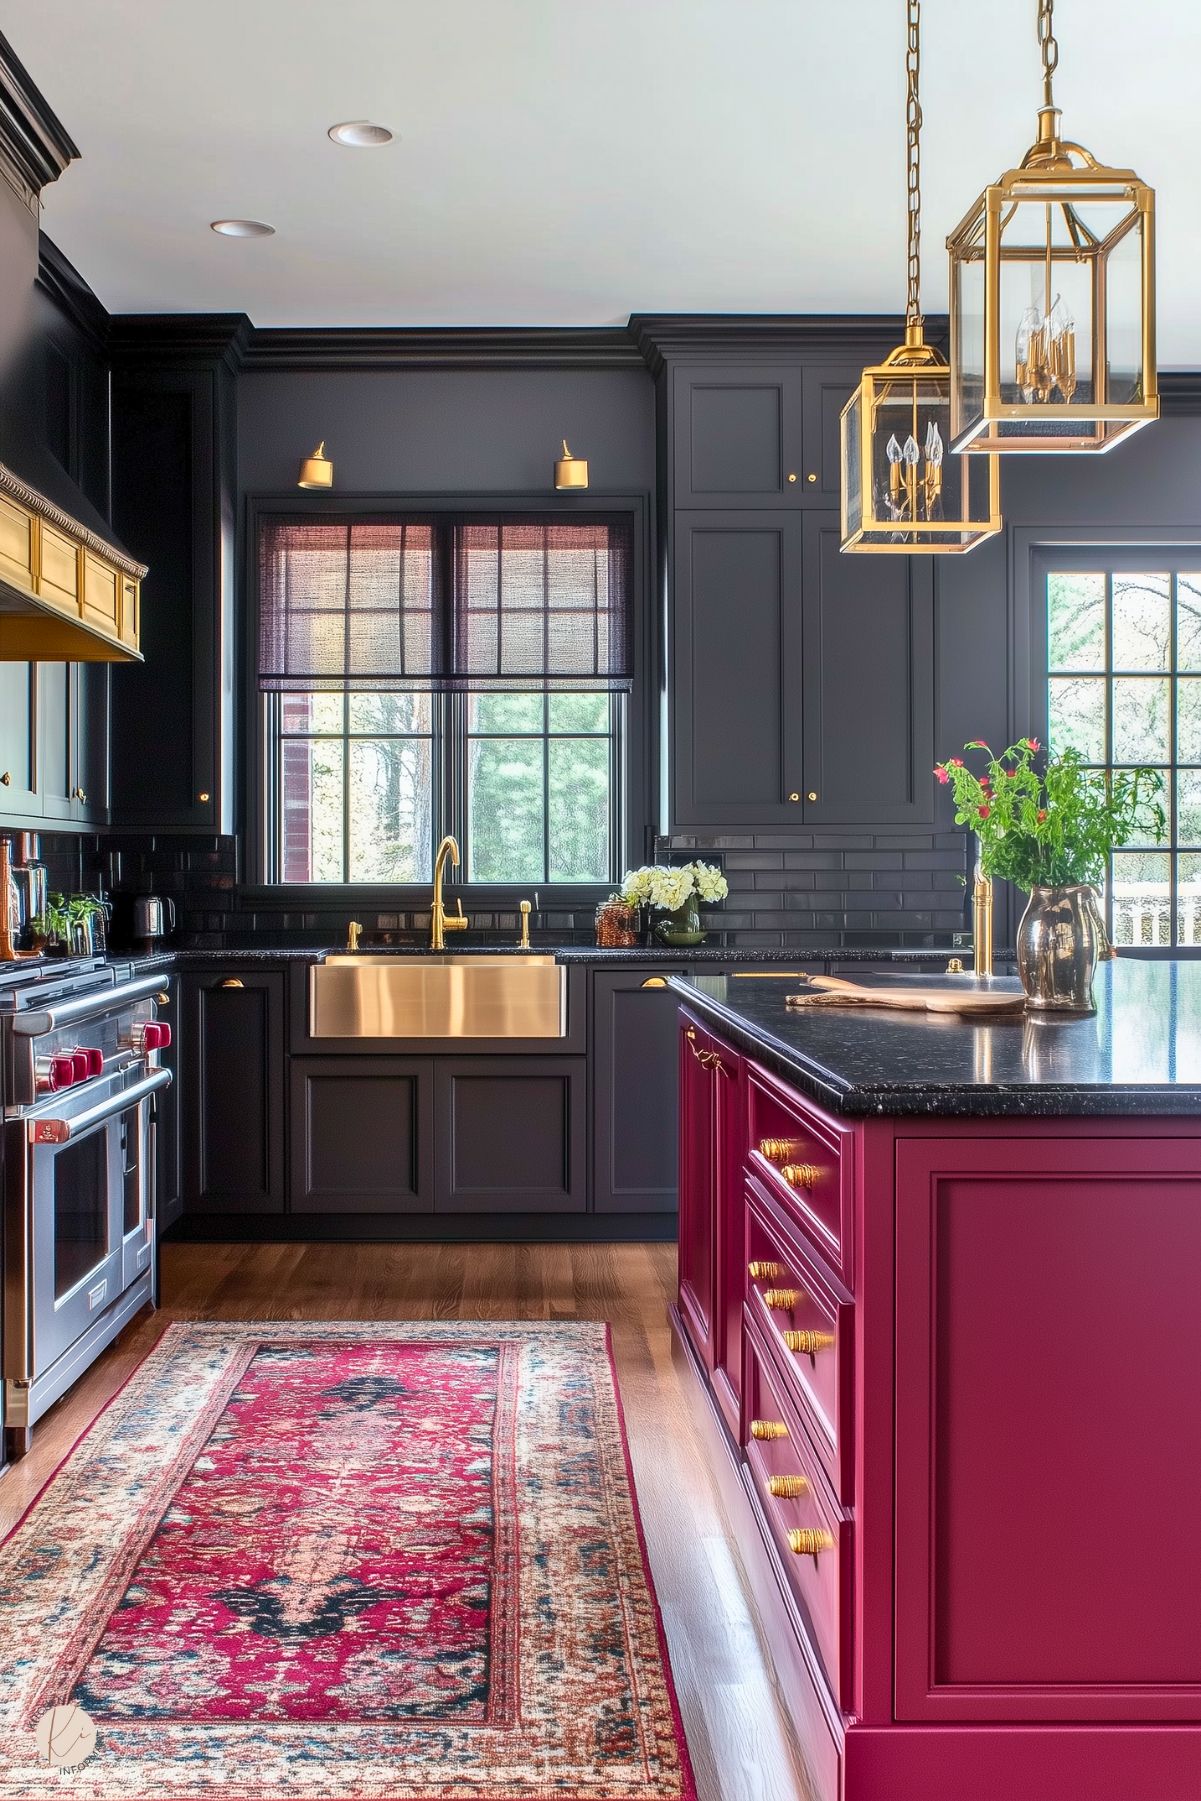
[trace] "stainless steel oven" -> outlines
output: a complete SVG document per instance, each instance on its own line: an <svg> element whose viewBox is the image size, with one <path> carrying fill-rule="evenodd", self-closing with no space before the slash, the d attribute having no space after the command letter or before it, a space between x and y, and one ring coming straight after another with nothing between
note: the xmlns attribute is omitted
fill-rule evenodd
<svg viewBox="0 0 1201 1801"><path fill-rule="evenodd" d="M171 1081L171 1072L158 1064L158 1053L169 1041L167 1026L157 1020L155 998L162 978L150 978L64 995L38 993L4 1021L8 1070L6 1074L3 1375L5 1428L14 1454L27 1446L30 1428L137 1311L154 1298L154 1096Z"/></svg>

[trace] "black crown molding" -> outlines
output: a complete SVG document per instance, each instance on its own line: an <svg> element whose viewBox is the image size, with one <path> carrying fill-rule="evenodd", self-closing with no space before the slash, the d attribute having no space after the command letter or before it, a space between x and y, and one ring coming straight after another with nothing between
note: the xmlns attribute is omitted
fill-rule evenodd
<svg viewBox="0 0 1201 1801"><path fill-rule="evenodd" d="M94 348L104 354L108 352L111 320L108 312L88 284L69 260L43 232L39 237L39 253L37 286L53 300L60 311L69 317Z"/></svg>
<svg viewBox="0 0 1201 1801"><path fill-rule="evenodd" d="M40 190L57 179L80 152L16 55L7 39L0 33L0 172L33 212L37 213Z"/></svg>
<svg viewBox="0 0 1201 1801"><path fill-rule="evenodd" d="M625 328L254 328L243 365L251 370L344 372L348 371L529 369L574 370L641 366L640 354Z"/></svg>
<svg viewBox="0 0 1201 1801"><path fill-rule="evenodd" d="M1160 370L1158 376L1158 385L1162 415L1175 417L1201 415L1201 370Z"/></svg>
<svg viewBox="0 0 1201 1801"><path fill-rule="evenodd" d="M770 355L859 350L867 357L886 352L904 340L905 324L904 315L847 313L839 314L637 314L631 314L627 328L647 366L657 373L669 358L684 355L720 355L728 352L754 350ZM928 341L941 347L947 339L947 319L943 316L926 316L925 325Z"/></svg>
<svg viewBox="0 0 1201 1801"><path fill-rule="evenodd" d="M237 373L244 365L255 330L246 314L172 314L125 314L112 316L109 327L109 347L115 373L129 366L170 367L200 362L223 364L230 373Z"/></svg>

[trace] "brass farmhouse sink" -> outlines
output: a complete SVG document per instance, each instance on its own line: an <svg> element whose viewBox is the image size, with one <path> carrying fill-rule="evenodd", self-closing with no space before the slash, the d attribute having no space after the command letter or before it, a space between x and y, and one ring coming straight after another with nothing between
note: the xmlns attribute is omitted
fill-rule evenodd
<svg viewBox="0 0 1201 1801"><path fill-rule="evenodd" d="M309 1026L313 1038L561 1038L566 1032L566 969L547 955L504 956L470 955L381 956L341 954L309 969Z"/></svg>

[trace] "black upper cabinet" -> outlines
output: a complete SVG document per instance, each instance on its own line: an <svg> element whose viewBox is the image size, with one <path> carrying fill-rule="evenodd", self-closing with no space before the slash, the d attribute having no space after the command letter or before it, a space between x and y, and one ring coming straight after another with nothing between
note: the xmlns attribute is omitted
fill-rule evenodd
<svg viewBox="0 0 1201 1801"><path fill-rule="evenodd" d="M676 365L670 370L668 403L672 419L673 501L676 508L797 508L837 504L839 492L839 425L841 410L860 377L860 364L838 361L762 363L747 361Z"/></svg>
<svg viewBox="0 0 1201 1801"><path fill-rule="evenodd" d="M233 613L236 444L233 364L206 344L204 354L175 361L154 344L150 356L132 328L121 337L114 372L114 525L151 567L143 587L142 642L145 664L116 667L112 675L112 756L115 823L164 829L232 830L234 796L232 775L234 634Z"/></svg>
<svg viewBox="0 0 1201 1801"><path fill-rule="evenodd" d="M802 582L802 653L804 816L807 825L929 825L932 814L934 742L934 639L932 562L928 557L841 554L839 515L814 513L805 517Z"/></svg>
<svg viewBox="0 0 1201 1801"><path fill-rule="evenodd" d="M802 768L801 641L801 517L766 512L678 512L674 520L671 667L673 671L672 746L674 829L698 826L801 825Z"/></svg>

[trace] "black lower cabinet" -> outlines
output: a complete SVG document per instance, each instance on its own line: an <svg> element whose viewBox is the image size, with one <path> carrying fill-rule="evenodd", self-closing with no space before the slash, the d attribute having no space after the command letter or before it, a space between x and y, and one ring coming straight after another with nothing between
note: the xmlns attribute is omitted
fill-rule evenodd
<svg viewBox="0 0 1201 1801"><path fill-rule="evenodd" d="M434 1065L436 1210L448 1213L572 1213L585 1211L587 1204L587 1059L518 1057L465 1059L439 1058Z"/></svg>
<svg viewBox="0 0 1201 1801"><path fill-rule="evenodd" d="M290 1155L290 1209L293 1214L374 1214L430 1212L434 1205L433 1065L430 1060L345 1057L291 1059Z"/></svg>
<svg viewBox="0 0 1201 1801"><path fill-rule="evenodd" d="M648 970L644 967L636 971L597 971L593 978L592 1104L593 1114L593 1203L596 1213L673 1213L677 1206L677 998L666 986L671 969Z"/></svg>
<svg viewBox="0 0 1201 1801"><path fill-rule="evenodd" d="M180 1054L184 1212L200 1214L281 1214L285 1207L285 976L280 972L224 965L219 973L185 975L180 982L181 1049Z"/></svg>

